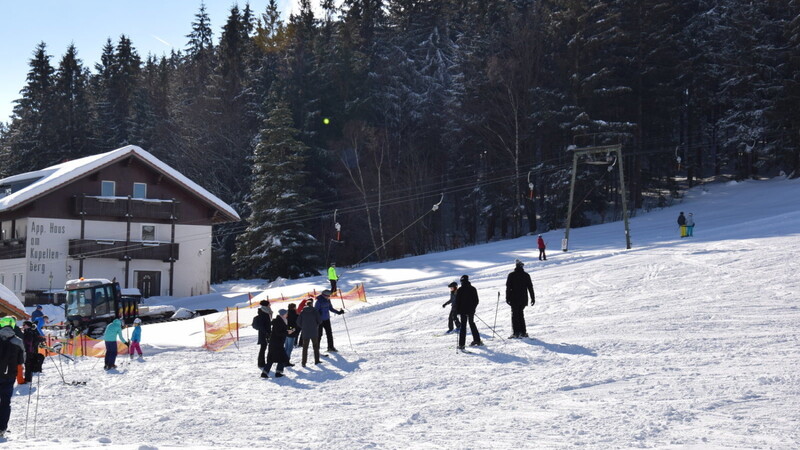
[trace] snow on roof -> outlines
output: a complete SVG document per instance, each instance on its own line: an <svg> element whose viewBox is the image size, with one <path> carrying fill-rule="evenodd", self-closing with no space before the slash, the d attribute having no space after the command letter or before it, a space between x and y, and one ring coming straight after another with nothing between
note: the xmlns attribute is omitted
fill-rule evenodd
<svg viewBox="0 0 800 450"><path fill-rule="evenodd" d="M17 309L23 313L22 317L26 317L24 306L17 296L9 289L0 283L0 302L7 304L9 306L13 307L12 310Z"/></svg>
<svg viewBox="0 0 800 450"><path fill-rule="evenodd" d="M135 155L156 169L162 172L197 195L204 198L221 211L227 214L234 220L240 220L239 214L229 205L179 172L138 146L129 145L112 151L82 158L52 166L38 171L19 174L0 180L0 186L38 178L38 180L23 188L6 196L0 198L0 211L14 209L106 165L130 155Z"/></svg>

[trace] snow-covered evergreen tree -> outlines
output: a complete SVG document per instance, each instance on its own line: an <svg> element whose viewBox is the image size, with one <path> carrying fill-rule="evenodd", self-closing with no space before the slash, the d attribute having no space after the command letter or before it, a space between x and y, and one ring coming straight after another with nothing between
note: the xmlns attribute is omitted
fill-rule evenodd
<svg viewBox="0 0 800 450"><path fill-rule="evenodd" d="M306 167L308 147L297 140L298 131L292 125L291 112L285 102L277 101L264 122L253 156L252 194L248 203L251 210L247 229L238 237L237 250L234 256L234 262L238 275L244 277L254 276L273 280L278 277L293 278L304 276L317 275L322 263L320 256L321 246L318 240L308 232L308 211L314 211L314 202L308 194L309 188L315 181L308 178Z"/></svg>

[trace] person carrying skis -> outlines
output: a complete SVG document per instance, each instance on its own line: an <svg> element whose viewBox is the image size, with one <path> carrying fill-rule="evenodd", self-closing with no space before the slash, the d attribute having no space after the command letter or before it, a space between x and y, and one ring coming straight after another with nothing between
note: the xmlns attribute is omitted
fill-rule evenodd
<svg viewBox="0 0 800 450"><path fill-rule="evenodd" d="M114 319L106 328L103 337L106 349L104 370L110 370L116 368L115 361L118 353L117 344L117 338L127 346L129 344L124 338L122 334L122 324L120 319Z"/></svg>
<svg viewBox="0 0 800 450"><path fill-rule="evenodd" d="M538 235L537 244L539 252L539 260L547 260L545 252L546 246L546 245L541 234Z"/></svg>
<svg viewBox="0 0 800 450"><path fill-rule="evenodd" d="M527 305L528 301L528 294L530 294L530 305L533 306L535 302L535 296L530 275L523 269L524 263L518 259L515 262L515 269L507 276L506 291L506 302L511 308L512 334L509 339L528 337L524 315L524 309Z"/></svg>
<svg viewBox="0 0 800 450"><path fill-rule="evenodd" d="M303 301L305 304L297 318L297 327L301 330L302 340L302 366L306 367L309 343L313 346L314 360L315 364L321 364L320 357L320 339L319 330L322 320L319 311L313 307L313 297Z"/></svg>
<svg viewBox="0 0 800 450"><path fill-rule="evenodd" d="M695 223L693 217L693 213L689 213L686 219L685 225L686 231L686 236L688 237L692 237L693 235L693 229L695 225Z"/></svg>
<svg viewBox="0 0 800 450"><path fill-rule="evenodd" d="M449 304L451 307L448 318L448 329L447 333L450 333L454 331L454 329L461 329L461 323L459 320L456 305L456 291L458 286L456 282L452 282L447 286L450 290L450 299L441 306L444 308Z"/></svg>
<svg viewBox="0 0 800 450"><path fill-rule="evenodd" d="M259 369L263 369L266 364L265 361L265 356L271 329L272 312L269 300L262 300L255 316L252 322L252 327L258 331L257 343L259 346L259 350L257 358L257 364Z"/></svg>
<svg viewBox="0 0 800 450"><path fill-rule="evenodd" d="M24 349L26 354L25 363L24 379L26 383L31 382L33 373L41 372L42 368L43 355L38 354L38 348L43 339L36 331L32 322L28 321L24 321L22 330L23 336L22 340L24 345Z"/></svg>
<svg viewBox="0 0 800 450"><path fill-rule="evenodd" d="M0 319L0 438L5 437L11 412L11 398L13 394L14 386L17 376L19 365L23 364L25 360L24 344L14 330L16 323L16 318L8 316Z"/></svg>
<svg viewBox="0 0 800 450"><path fill-rule="evenodd" d="M331 287L331 292L334 293L337 291L337 283L339 278L336 272L336 266L335 262L332 262L328 270L328 277Z"/></svg>
<svg viewBox="0 0 800 450"><path fill-rule="evenodd" d="M684 216L684 212L680 212L678 217L677 222L680 228L680 234L681 238L686 237L687 228L686 230L686 217Z"/></svg>
<svg viewBox="0 0 800 450"><path fill-rule="evenodd" d="M479 302L477 291L471 284L467 275L463 275L460 279L461 284L456 293L456 307L460 318L461 324L458 348L462 350L465 348L466 334L466 325L468 323L472 333L473 339L469 346L483 346L477 326L474 321L475 312Z"/></svg>
<svg viewBox="0 0 800 450"><path fill-rule="evenodd" d="M130 339L129 353L131 361L134 357L134 350L138 353L139 357L142 357L143 355L140 345L141 337L141 322L142 322L140 318L135 318L133 322L134 328L133 332Z"/></svg>
<svg viewBox="0 0 800 450"><path fill-rule="evenodd" d="M262 370L261 377L268 378L273 364L277 362L275 377L283 377L283 369L289 362L289 358L285 350L285 341L288 336L294 333L295 330L288 330L287 310L280 309L277 316L272 322L272 328L269 339L269 344L266 365Z"/></svg>
<svg viewBox="0 0 800 450"><path fill-rule="evenodd" d="M344 314L344 310L338 310L333 307L330 299L331 291L329 290L323 290L321 294L316 299L315 309L319 311L322 322L319 326L318 331L320 342L322 335L322 330L324 329L326 333L328 347L327 348L327 352L338 352L334 345L330 317L330 313L333 312L339 315Z"/></svg>

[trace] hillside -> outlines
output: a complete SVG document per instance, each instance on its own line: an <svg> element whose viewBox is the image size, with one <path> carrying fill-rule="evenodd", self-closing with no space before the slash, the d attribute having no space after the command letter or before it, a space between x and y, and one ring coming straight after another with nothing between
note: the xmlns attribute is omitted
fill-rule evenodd
<svg viewBox="0 0 800 450"><path fill-rule="evenodd" d="M559 251L562 230L543 235L550 248L547 262L537 261L534 236L361 267L342 274L344 288L363 282L367 288L369 304L349 304L345 322L338 315L332 319L338 353L319 366L289 368L284 379L261 380L256 365L255 331L245 327L239 345L215 354L202 350L202 326L198 319L143 327L144 359L121 367L120 373L105 373L96 358L62 363L65 380L87 380L86 386L64 385L54 363L48 360L38 385L17 387L12 408L10 444L33 448L174 448L178 447L233 448L631 448L796 448L800 443L800 374L800 311L797 255L800 251L800 181L781 179L712 185L691 191L680 205L631 219L632 250L626 250L621 222L573 230L568 253ZM465 355L455 350L455 336L440 336L446 329L447 284L468 273L482 298L477 315L490 325L515 257L525 261L536 291L536 306L525 309L531 340L504 340L511 333L508 307L500 299L497 338L478 320L486 347ZM220 294L202 299L202 307L240 304L257 282L219 285ZM269 289L265 295L294 295L327 284L320 277ZM679 211L694 212L697 224L693 238L679 239L675 220Z"/></svg>

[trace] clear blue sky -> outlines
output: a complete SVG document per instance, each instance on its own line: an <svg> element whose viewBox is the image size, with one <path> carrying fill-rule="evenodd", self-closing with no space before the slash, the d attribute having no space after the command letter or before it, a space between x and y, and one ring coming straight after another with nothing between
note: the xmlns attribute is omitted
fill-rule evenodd
<svg viewBox="0 0 800 450"><path fill-rule="evenodd" d="M172 48L181 49L185 48L195 14L199 11L201 0L0 0L0 122L8 122L13 109L13 101L20 97L19 91L25 86L30 60L38 43L46 42L52 65L56 67L70 43L74 43L83 64L94 72L94 64L98 61L105 42L110 37L115 44L121 34L128 36L143 59L150 53L157 55L168 54ZM232 5L237 4L243 8L247 0L205 0L206 8L210 18L216 44ZM298 0L278 0L277 4L286 21ZM259 16L265 11L268 0L250 0L251 9Z"/></svg>

